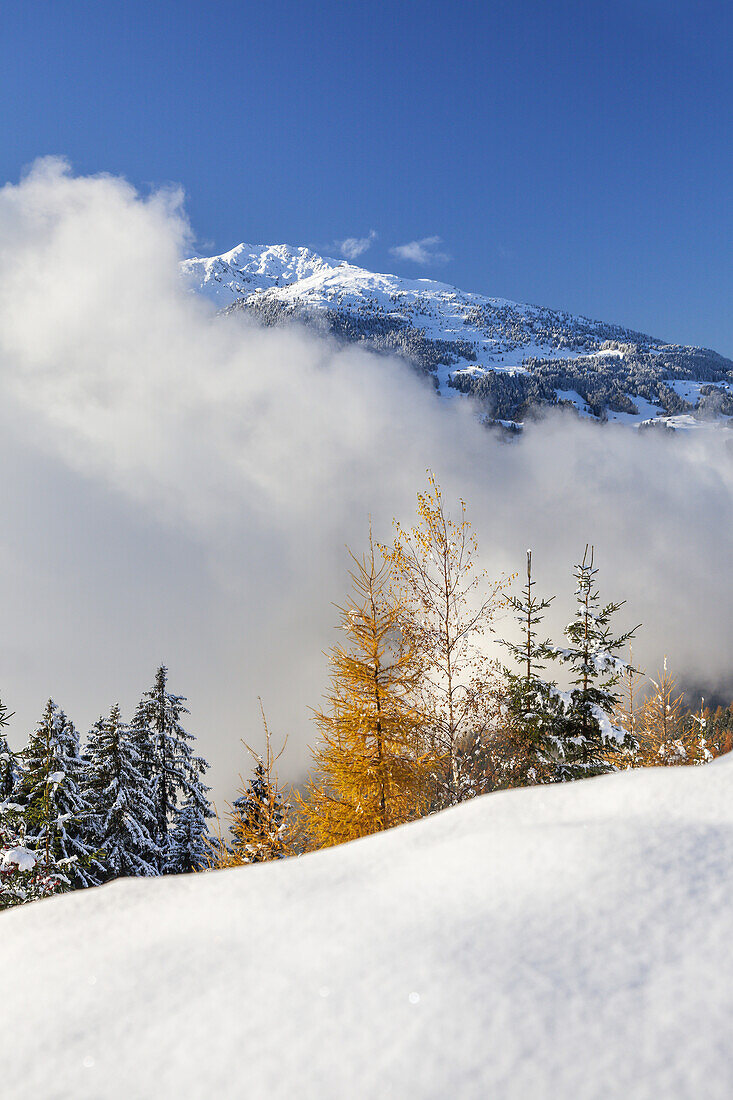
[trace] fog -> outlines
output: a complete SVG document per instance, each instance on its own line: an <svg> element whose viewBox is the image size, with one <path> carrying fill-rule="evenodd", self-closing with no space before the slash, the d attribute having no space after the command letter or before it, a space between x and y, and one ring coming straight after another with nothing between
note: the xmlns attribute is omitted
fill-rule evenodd
<svg viewBox="0 0 733 1100"><path fill-rule="evenodd" d="M179 282L177 263L192 241L182 195L173 189L142 196L119 177L78 178L58 159L44 159L0 192L0 577L1 589L0 696L15 713L9 739L19 748L50 694L84 730L117 699L129 715L162 660L169 666L172 689L187 695L200 750L212 763L211 780L218 800L231 796L237 773L248 765L239 740L259 741L259 694L276 738L289 734L282 774L292 780L304 774L313 732L309 708L318 705L329 675L325 651L336 640L334 603L343 600L347 584L347 544L357 552L364 546L370 514L376 537L388 539L394 514L409 523L428 466L434 470L449 501L464 496L489 571L522 569L525 547L532 546L538 587L557 596L551 627L560 627L572 611L572 565L588 542L595 543L602 597L627 600L618 625L643 622L634 655L651 670L666 653L685 686L733 698L733 590L729 582L733 533L733 460L717 432L670 439L556 417L530 429L518 444L503 445L478 424L463 401L439 402L430 386L399 362L337 345L300 329L259 330L234 317L221 318Z"/></svg>

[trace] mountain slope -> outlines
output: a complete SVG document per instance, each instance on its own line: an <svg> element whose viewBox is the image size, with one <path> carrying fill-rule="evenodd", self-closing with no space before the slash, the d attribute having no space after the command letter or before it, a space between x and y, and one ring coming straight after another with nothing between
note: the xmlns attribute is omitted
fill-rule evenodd
<svg viewBox="0 0 733 1100"><path fill-rule="evenodd" d="M282 245L254 246L243 244L221 256L186 260L180 267L189 284L226 312L247 312L268 325L295 319L319 326L342 340L366 344L376 350L400 355L433 378L442 395L471 394L490 417L521 420L533 407L566 403L585 415L636 423L661 416L703 420L720 416L733 416L733 362L709 350L672 345L626 328L559 311L469 293L430 279L407 280L394 275L373 273L349 263L323 257L307 249Z"/></svg>
<svg viewBox="0 0 733 1100"><path fill-rule="evenodd" d="M705 767L639 770L575 783L492 794L387 834L282 863L163 880L126 880L4 913L0 964L12 1011L1 1037L3 1097L52 1096L58 1098L289 1096L336 1098L428 1097L566 1097L634 1100L702 1096L712 1100L733 1095L733 1068L726 1035L733 1010L733 908L733 762L726 758Z"/></svg>

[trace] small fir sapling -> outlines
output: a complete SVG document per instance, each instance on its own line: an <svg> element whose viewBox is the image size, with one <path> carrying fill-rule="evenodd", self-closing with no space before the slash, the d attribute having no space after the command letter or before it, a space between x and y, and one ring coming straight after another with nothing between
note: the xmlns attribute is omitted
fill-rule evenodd
<svg viewBox="0 0 733 1100"><path fill-rule="evenodd" d="M634 735L612 720L619 700L614 688L629 666L616 655L634 636L638 627L615 636L611 626L613 616L623 607L623 602L602 605L596 585L598 570L594 563L594 548L586 546L583 558L573 571L577 582L575 618L564 630L570 646L557 649L557 656L570 667L572 690L562 695L564 707L563 728L563 743L565 758L560 769L560 778L572 779L613 770L615 757L621 759L625 751L634 747Z"/></svg>

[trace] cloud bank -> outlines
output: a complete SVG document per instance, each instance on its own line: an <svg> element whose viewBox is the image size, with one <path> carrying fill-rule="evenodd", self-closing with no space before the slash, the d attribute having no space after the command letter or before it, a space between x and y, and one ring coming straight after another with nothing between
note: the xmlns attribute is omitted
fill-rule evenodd
<svg viewBox="0 0 733 1100"><path fill-rule="evenodd" d="M733 533L733 461L718 437L667 440L558 417L530 430L519 445L504 446L485 433L462 401L438 402L429 386L399 362L338 346L301 329L261 330L234 316L221 318L180 284L176 262L191 236L179 192L166 190L143 199L124 179L74 176L61 160L42 160L23 179L0 190L0 572L3 584L0 695L16 713L10 732L13 743L22 743L51 693L83 730L118 698L128 715L161 659L169 665L173 689L187 694L201 750L212 762L215 793L230 797L237 772L248 767L238 739L258 740L257 694L262 696L272 729L290 737L283 765L288 779L302 776L312 732L309 708L318 705L329 674L323 651L336 641L334 604L345 597L348 562L344 546L363 547L370 513L377 537L388 538L393 514L409 522L428 466L435 470L448 498L465 497L490 571L521 569L525 547L533 546L538 589L557 594L554 628L561 626L572 606L571 566L587 541L596 543L603 596L628 599L624 623L645 623L635 654L651 667L666 654L689 683L732 693L733 595L729 578Z"/></svg>

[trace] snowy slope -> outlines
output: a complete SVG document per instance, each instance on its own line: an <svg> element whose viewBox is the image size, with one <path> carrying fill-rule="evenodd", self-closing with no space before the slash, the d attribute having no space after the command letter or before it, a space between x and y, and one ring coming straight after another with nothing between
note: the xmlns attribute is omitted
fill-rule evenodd
<svg viewBox="0 0 733 1100"><path fill-rule="evenodd" d="M580 334L583 351L596 349L604 339L633 339L651 348L661 342L629 330L551 310L465 292L447 284L428 279L409 280L395 275L374 273L344 261L322 257L303 247L241 244L222 256L185 260L181 266L184 275L196 289L223 308L258 294L287 305L306 305L310 310L337 309L354 314L381 315L408 321L432 339L471 342L475 359L456 354L457 369L472 370L486 368L504 371L520 369L526 357L540 355L574 358L582 348L570 347L566 337Z"/></svg>
<svg viewBox="0 0 733 1100"><path fill-rule="evenodd" d="M34 1096L72 1100L145 1097L468 1098L727 1098L733 1095L733 1071L728 1034L733 1011L733 765L725 759L706 767L636 771L579 783L493 795L388 834L288 862L176 879L126 881L4 913L0 949L6 1015L1 1034L2 1095L9 1100Z"/></svg>
<svg viewBox="0 0 733 1100"><path fill-rule="evenodd" d="M368 343L377 350L402 355L434 378L441 395L455 397L460 390L481 399L487 410L500 418L524 411L529 404L553 404L571 392L569 403L583 415L603 415L635 425L660 411L669 415L693 412L699 403L704 382L719 386L733 406L733 362L704 349L682 348L620 326L559 311L466 292L441 282L371 272L347 262L320 256L306 248L241 244L222 256L188 259L180 266L187 283L225 311L248 311L269 324L291 317L321 324L339 338Z"/></svg>

